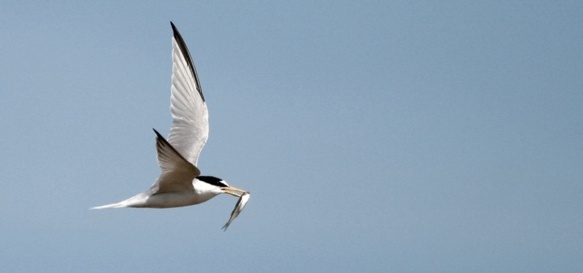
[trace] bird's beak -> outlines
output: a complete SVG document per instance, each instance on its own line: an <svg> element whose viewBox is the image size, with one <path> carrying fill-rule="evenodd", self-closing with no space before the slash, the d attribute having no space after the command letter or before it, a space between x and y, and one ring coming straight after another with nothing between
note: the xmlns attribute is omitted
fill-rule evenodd
<svg viewBox="0 0 583 273"><path fill-rule="evenodd" d="M230 186L229 187L223 188L223 191L228 194L229 194L238 198L244 193L247 192L247 191Z"/></svg>

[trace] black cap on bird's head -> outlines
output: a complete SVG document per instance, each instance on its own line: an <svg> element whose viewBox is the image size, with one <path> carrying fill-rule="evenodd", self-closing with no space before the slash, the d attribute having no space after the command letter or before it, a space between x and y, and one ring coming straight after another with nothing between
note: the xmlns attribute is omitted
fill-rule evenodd
<svg viewBox="0 0 583 273"><path fill-rule="evenodd" d="M197 179L203 182L219 187L229 187L229 185L222 179L212 176L198 176Z"/></svg>
<svg viewBox="0 0 583 273"><path fill-rule="evenodd" d="M244 192L245 194L246 192L247 191L241 189L230 186L227 182L222 179L212 176L199 176L195 178L200 181L208 184L220 188L221 192L224 193L240 198Z"/></svg>

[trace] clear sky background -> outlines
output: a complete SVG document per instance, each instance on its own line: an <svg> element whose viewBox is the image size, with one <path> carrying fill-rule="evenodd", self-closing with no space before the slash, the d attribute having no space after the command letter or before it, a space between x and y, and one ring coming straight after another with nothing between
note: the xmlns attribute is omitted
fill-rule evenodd
<svg viewBox="0 0 583 273"><path fill-rule="evenodd" d="M42 2L4 1L0 6L0 152L0 272L583 272L583 5L581 1L344 1L203 1L62 1ZM211 133L199 163L204 174L217 176L253 193L249 204L226 233L221 230L237 200L224 194L198 206L163 210L147 209L87 210L92 206L120 201L148 188L160 174L156 160L154 127L166 135L170 128L171 19L181 31L194 57L210 111Z"/></svg>

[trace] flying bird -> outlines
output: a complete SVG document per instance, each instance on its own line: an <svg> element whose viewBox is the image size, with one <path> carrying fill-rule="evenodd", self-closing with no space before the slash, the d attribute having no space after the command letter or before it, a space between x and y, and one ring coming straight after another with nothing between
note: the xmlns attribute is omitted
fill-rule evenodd
<svg viewBox="0 0 583 273"><path fill-rule="evenodd" d="M249 192L229 185L225 180L212 176L203 176L197 166L199 155L207 140L209 132L208 111L207 106L193 60L183 39L175 25L171 22L173 32L172 47L172 58L173 62L172 73L171 100L170 108L173 119L168 141L154 128L156 136L157 159L161 170L160 176L149 189L130 198L117 203L94 207L91 209L118 208L128 207L141 208L167 208L187 206L203 203L220 194L228 194L239 198L228 222L223 226L225 230L244 207L250 196Z"/></svg>

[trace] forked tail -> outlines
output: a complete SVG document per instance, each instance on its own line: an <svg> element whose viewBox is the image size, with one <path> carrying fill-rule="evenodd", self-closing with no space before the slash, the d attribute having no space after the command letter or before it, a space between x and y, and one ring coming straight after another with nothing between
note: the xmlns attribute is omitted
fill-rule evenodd
<svg viewBox="0 0 583 273"><path fill-rule="evenodd" d="M98 206L90 208L90 210L100 209L113 208L120 208L127 207L127 204L124 204L127 202L122 201L122 202L110 204L106 205Z"/></svg>
<svg viewBox="0 0 583 273"><path fill-rule="evenodd" d="M145 203L147 201L148 197L146 194L142 193L139 194L130 198L117 203L109 204L90 208L91 210L98 209L114 208L135 207L142 207Z"/></svg>

